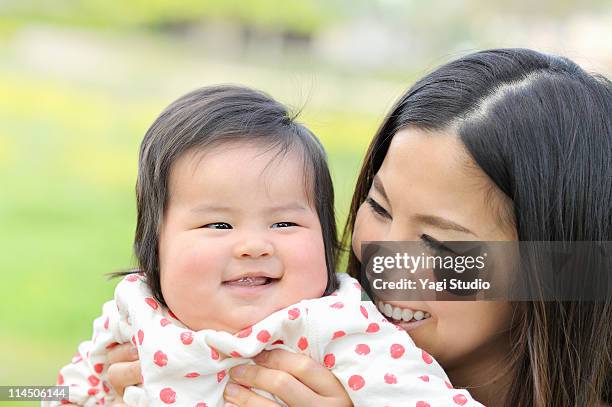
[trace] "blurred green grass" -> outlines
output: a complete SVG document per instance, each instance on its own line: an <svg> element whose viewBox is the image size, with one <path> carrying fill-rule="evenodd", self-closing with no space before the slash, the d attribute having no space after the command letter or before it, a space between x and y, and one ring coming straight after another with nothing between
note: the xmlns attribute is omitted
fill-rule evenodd
<svg viewBox="0 0 612 407"><path fill-rule="evenodd" d="M4 385L53 384L58 368L69 361L79 341L89 338L93 319L98 315L104 302L111 298L116 281L108 281L104 274L134 265L131 246L135 224L134 186L136 175L138 145L148 126L170 100L164 97L136 96L79 83L6 71L0 75L0 177L0 265L3 287L0 303L0 361L0 382ZM311 108L307 106L302 116L326 146L336 187L338 226L343 224L357 171L367 144L380 119L374 114Z"/></svg>

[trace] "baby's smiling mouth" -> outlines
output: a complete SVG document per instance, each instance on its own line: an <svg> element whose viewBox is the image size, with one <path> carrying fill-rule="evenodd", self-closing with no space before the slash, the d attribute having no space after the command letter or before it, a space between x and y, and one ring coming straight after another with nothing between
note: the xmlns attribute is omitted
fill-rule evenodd
<svg viewBox="0 0 612 407"><path fill-rule="evenodd" d="M248 276L246 277L242 277L238 279L234 280L228 281L223 282L223 284L231 286L244 287L258 286L267 285L273 282L279 280L273 278L262 276L255 277L253 276Z"/></svg>
<svg viewBox="0 0 612 407"><path fill-rule="evenodd" d="M267 271L253 271L245 272L234 273L226 280L222 282L223 285L231 287L243 287L245 288L266 286L279 281L282 276L282 273Z"/></svg>

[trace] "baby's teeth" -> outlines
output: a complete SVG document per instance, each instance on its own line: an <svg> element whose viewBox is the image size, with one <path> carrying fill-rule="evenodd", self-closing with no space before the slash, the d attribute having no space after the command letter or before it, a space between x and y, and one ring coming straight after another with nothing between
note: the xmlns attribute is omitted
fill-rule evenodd
<svg viewBox="0 0 612 407"><path fill-rule="evenodd" d="M392 317L393 313L393 309L391 305L389 304L384 304L384 308L383 313L388 317Z"/></svg>
<svg viewBox="0 0 612 407"><path fill-rule="evenodd" d="M415 320L419 321L419 320L423 319L424 315L425 314L421 311L416 311L413 316Z"/></svg>
<svg viewBox="0 0 612 407"><path fill-rule="evenodd" d="M394 307L396 308L393 308L392 318L396 320L401 320L402 318L402 311L400 308Z"/></svg>
<svg viewBox="0 0 612 407"><path fill-rule="evenodd" d="M408 309L404 309L402 312L402 320L407 321L409 321L413 318L413 314L412 310Z"/></svg>
<svg viewBox="0 0 612 407"><path fill-rule="evenodd" d="M427 318L431 317L431 314L427 312L425 312L424 315L425 318Z"/></svg>

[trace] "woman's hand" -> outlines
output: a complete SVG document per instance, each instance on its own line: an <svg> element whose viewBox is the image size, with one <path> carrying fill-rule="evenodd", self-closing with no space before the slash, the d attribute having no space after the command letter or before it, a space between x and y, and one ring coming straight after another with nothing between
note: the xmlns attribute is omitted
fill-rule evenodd
<svg viewBox="0 0 612 407"><path fill-rule="evenodd" d="M133 385L137 385L142 383L142 378L140 364L137 349L131 343L126 343L115 347L109 351L108 358L109 366L107 374L110 384L117 393L119 397L114 402L113 407L126 406L121 398L126 387Z"/></svg>
<svg viewBox="0 0 612 407"><path fill-rule="evenodd" d="M258 365L243 365L232 368L229 373L233 381L240 385L230 382L226 387L224 397L227 402L240 407L270 407L279 406L275 402L257 394L248 388L255 388L264 390L276 396L291 407L321 406L326 407L352 407L352 403L342 385L332 373L326 368L307 356L277 349L270 351L264 351L253 359Z"/></svg>

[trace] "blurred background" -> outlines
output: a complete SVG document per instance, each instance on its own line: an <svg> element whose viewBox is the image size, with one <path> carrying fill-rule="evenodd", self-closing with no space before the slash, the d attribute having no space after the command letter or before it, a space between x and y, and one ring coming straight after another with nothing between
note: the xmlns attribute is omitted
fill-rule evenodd
<svg viewBox="0 0 612 407"><path fill-rule="evenodd" d="M111 298L116 281L107 281L105 274L135 265L131 250L135 221L134 189L139 142L150 124L167 104L196 87L217 83L240 83L261 89L301 112L301 120L313 129L328 149L337 193L338 224L343 225L357 170L370 138L391 105L415 80L438 65L469 52L492 47L527 47L568 56L589 70L612 75L612 10L610 1L532 1L302 0L285 1L257 0L114 1L106 0L0 0L0 266L2 290L0 294L0 385L54 384L58 368L69 361L79 341L90 337L92 320L100 313L102 303Z"/></svg>

